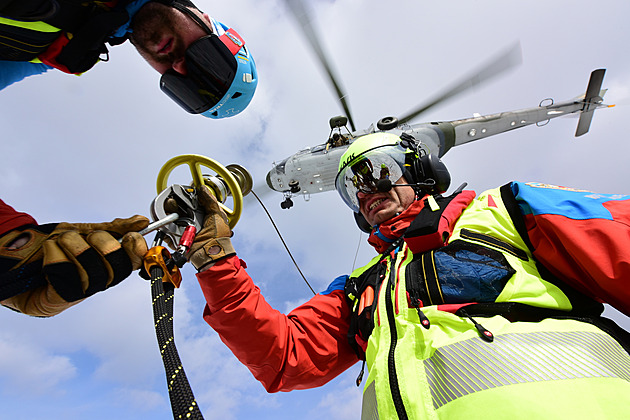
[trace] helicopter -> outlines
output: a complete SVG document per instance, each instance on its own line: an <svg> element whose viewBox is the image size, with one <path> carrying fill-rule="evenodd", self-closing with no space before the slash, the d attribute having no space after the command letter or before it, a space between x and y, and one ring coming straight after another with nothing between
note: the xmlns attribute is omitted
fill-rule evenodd
<svg viewBox="0 0 630 420"><path fill-rule="evenodd" d="M351 143L362 136L377 132L390 132L399 136L404 134L412 136L418 143L418 155L433 154L441 158L453 147L534 124L541 126L547 124L551 119L572 114L580 114L575 136L578 137L588 133L595 109L614 106L604 104L603 100L606 90L601 88L606 70L602 68L592 71L585 93L572 99L557 103L551 98L544 99L535 107L487 115L474 114L471 118L448 121L436 121L421 123L410 122L432 107L452 97L481 84L518 65L521 61L521 51L518 43L510 47L479 69L444 91L433 99L400 117L386 116L364 129L356 129L345 94L319 41L308 13L301 0L285 0L317 57L339 99L345 115L332 117L329 121L330 133L326 142L315 146L306 148L278 162L274 162L266 177L268 188L283 194L284 198L280 205L284 210L293 207L293 198L301 195L307 202L312 194L334 190L339 160Z"/></svg>

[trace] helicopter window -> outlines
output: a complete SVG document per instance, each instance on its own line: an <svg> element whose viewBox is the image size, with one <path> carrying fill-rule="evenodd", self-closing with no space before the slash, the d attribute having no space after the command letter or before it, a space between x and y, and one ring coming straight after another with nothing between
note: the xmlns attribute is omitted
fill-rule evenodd
<svg viewBox="0 0 630 420"><path fill-rule="evenodd" d="M284 159L284 160L274 166L277 173L285 174L286 173L285 169L286 163L288 159Z"/></svg>

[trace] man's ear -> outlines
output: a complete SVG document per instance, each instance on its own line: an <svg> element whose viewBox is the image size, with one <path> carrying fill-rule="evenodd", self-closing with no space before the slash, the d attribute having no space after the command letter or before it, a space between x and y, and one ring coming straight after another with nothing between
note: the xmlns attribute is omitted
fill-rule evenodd
<svg viewBox="0 0 630 420"><path fill-rule="evenodd" d="M216 33L210 17L207 13L202 13L202 16L203 20L207 25L211 32L215 33L215 35L219 35Z"/></svg>

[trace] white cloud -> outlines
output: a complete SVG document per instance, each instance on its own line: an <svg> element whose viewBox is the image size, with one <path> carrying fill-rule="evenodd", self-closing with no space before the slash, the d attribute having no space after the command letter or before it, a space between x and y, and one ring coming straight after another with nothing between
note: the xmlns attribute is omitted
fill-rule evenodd
<svg viewBox="0 0 630 420"><path fill-rule="evenodd" d="M139 409L139 411L150 411L159 408L163 410L168 410L170 409L168 400L165 400L164 396L161 392L157 392L143 389L125 388L121 388L114 391L114 400L118 406L131 406Z"/></svg>
<svg viewBox="0 0 630 420"><path fill-rule="evenodd" d="M27 392L33 395L51 394L55 395L64 394L64 387L68 381L76 377L77 369L72 363L69 357L51 353L30 345L7 333L0 333L0 340L0 379L2 392L11 395L19 395Z"/></svg>
<svg viewBox="0 0 630 420"><path fill-rule="evenodd" d="M350 386L345 388L335 390L335 392L327 393L316 406L320 418L324 417L331 420L342 420L354 418L359 418L357 413L361 413L362 391L355 386Z"/></svg>

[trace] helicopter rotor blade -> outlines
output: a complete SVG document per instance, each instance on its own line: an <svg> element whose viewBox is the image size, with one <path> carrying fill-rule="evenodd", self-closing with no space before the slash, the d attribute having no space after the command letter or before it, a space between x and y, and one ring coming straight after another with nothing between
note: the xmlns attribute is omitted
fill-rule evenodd
<svg viewBox="0 0 630 420"><path fill-rule="evenodd" d="M350 111L345 92L340 85L336 76L319 41L319 37L316 32L312 23L312 14L308 12L302 0L285 0L285 2L297 21L304 35L311 46L328 77L339 99L350 124L352 131L356 130Z"/></svg>
<svg viewBox="0 0 630 420"><path fill-rule="evenodd" d="M508 70L521 64L522 60L521 50L519 41L500 54L478 70L438 96L433 100L421 106L399 119L400 124L407 122L436 105L454 96L479 85L486 81L491 79Z"/></svg>

